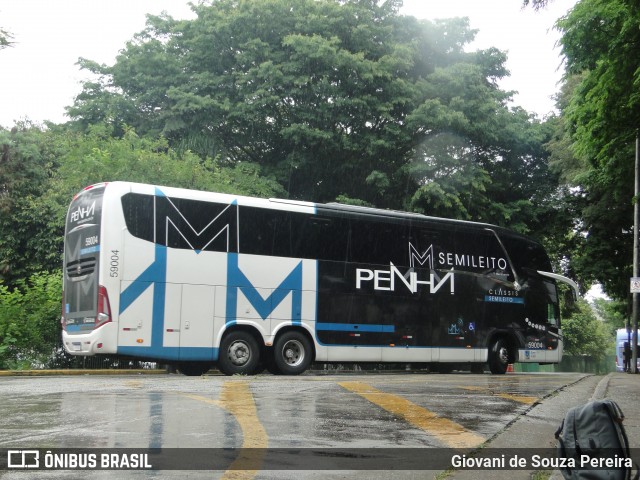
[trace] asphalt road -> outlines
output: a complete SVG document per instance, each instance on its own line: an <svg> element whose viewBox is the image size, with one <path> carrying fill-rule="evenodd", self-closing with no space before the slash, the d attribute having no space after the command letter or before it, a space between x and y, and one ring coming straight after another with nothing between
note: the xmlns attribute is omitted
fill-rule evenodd
<svg viewBox="0 0 640 480"><path fill-rule="evenodd" d="M87 449L91 452L109 452L114 449L207 449L208 454L235 452L241 448L258 454L252 470L182 471L119 471L117 478L349 478L353 477L406 478L408 472L362 472L358 475L314 460L302 470L274 472L260 469L266 451L312 450L321 455L334 448L356 453L378 449L392 454L399 451L416 452L432 451L442 455L450 449L472 449L493 438L540 401L583 378L582 374L510 374L502 376L461 374L360 374L285 376L228 377L213 375L194 377L175 375L21 377L0 377L0 449ZM0 472L1 478L88 478L86 471L27 471L23 469ZM90 478L113 478L114 471L93 471ZM415 478L427 478L424 472L414 472Z"/></svg>

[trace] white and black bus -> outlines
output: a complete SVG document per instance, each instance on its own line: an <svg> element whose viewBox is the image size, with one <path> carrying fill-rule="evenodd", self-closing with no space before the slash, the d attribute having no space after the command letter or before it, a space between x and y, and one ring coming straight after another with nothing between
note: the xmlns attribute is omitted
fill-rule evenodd
<svg viewBox="0 0 640 480"><path fill-rule="evenodd" d="M491 225L429 217L423 215L351 206L256 198L114 181L88 187L74 197L67 214L64 257L63 342L67 352L78 355L113 354L174 364L186 375L198 375L215 365L225 374L253 373L267 367L271 371L290 375L304 372L312 362L389 362L449 366L463 364L478 369L487 363L493 373L505 373L509 364L517 362L555 363L561 360L563 350L556 281L573 282L552 272L548 257L541 245L524 236Z"/></svg>

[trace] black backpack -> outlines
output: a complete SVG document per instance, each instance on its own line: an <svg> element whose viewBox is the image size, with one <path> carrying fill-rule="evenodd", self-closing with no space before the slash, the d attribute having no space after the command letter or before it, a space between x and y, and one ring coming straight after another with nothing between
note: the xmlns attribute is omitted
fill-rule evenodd
<svg viewBox="0 0 640 480"><path fill-rule="evenodd" d="M622 411L615 401L609 399L590 402L570 409L555 434L558 444L557 453L559 458L567 460L560 470L565 479L573 479L594 480L598 479L617 480L631 480L632 469L629 465L631 457L629 443L623 424L624 416ZM589 462L585 462L584 454L595 460L597 466ZM640 472L636 472L634 480L639 478Z"/></svg>

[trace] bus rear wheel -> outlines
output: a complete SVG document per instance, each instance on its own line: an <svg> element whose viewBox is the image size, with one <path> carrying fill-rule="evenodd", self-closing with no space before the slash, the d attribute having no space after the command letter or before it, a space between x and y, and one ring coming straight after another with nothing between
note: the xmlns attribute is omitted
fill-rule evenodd
<svg viewBox="0 0 640 480"><path fill-rule="evenodd" d="M254 373L259 363L260 350L257 341L250 333L243 331L234 331L225 336L221 343L219 354L218 367L221 372L226 375L243 374L250 375Z"/></svg>
<svg viewBox="0 0 640 480"><path fill-rule="evenodd" d="M500 338L495 340L489 351L489 367L492 374L505 374L508 368L509 360L509 351L507 343L504 339Z"/></svg>
<svg viewBox="0 0 640 480"><path fill-rule="evenodd" d="M297 375L303 373L308 367L312 360L312 346L307 336L302 333L295 331L289 331L281 335L276 341L273 349L275 365L280 372L285 375Z"/></svg>

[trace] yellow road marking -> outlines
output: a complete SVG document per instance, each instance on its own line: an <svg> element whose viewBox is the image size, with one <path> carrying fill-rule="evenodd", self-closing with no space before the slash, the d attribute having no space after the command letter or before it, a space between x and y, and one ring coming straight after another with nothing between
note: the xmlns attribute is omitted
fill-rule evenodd
<svg viewBox="0 0 640 480"><path fill-rule="evenodd" d="M409 423L436 437L441 442L452 448L470 448L478 446L484 442L485 438L466 429L462 426L448 419L442 417L399 396L383 392L362 382L353 381L351 382L339 382L340 386L359 395L389 412L402 418Z"/></svg>
<svg viewBox="0 0 640 480"><path fill-rule="evenodd" d="M247 381L227 381L223 385L219 400L216 400L198 395L190 394L182 394L188 398L217 406L224 409L233 415L238 422L242 431L243 441L239 456L231 465L221 478L225 479L246 480L252 479L258 472L263 462L268 444L268 437L266 431L258 418L256 405ZM253 449L251 455L245 453L246 449Z"/></svg>
<svg viewBox="0 0 640 480"><path fill-rule="evenodd" d="M464 386L459 388L469 391L475 391L488 393L488 394L499 397L525 404L532 405L539 400L537 397L505 393L495 393L491 390L485 387L475 386Z"/></svg>
<svg viewBox="0 0 640 480"><path fill-rule="evenodd" d="M535 403L539 400L537 397L517 395L513 394L501 393L496 396L503 398L515 401L521 403L529 405L533 405Z"/></svg>

